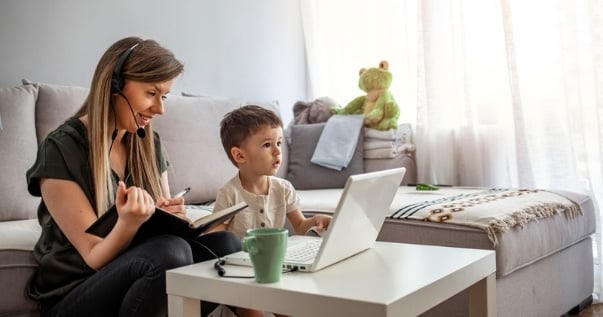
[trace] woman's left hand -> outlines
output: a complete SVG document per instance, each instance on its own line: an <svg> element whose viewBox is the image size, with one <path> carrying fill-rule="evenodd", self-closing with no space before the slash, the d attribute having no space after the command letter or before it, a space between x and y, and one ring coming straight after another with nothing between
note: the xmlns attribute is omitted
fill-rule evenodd
<svg viewBox="0 0 603 317"><path fill-rule="evenodd" d="M156 206L174 214L181 217L186 217L186 211L184 205L185 200L183 197L171 198L167 199L162 197L158 199L157 204Z"/></svg>

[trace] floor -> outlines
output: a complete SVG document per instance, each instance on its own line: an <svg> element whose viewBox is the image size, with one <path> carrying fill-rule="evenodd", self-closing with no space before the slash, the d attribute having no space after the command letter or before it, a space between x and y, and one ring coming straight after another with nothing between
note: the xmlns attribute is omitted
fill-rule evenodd
<svg viewBox="0 0 603 317"><path fill-rule="evenodd" d="M593 304L584 309L578 316L579 317L603 317L603 304Z"/></svg>

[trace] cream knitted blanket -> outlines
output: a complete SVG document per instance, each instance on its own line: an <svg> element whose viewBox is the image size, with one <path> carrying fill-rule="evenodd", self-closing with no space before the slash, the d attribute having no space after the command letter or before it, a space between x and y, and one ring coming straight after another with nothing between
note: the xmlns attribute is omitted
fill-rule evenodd
<svg viewBox="0 0 603 317"><path fill-rule="evenodd" d="M404 206L392 214L391 218L404 219L414 219L423 221L440 222L463 225L480 228L486 231L491 242L496 246L498 246L497 233L503 233L516 226L523 227L526 223L558 214L564 214L568 217L573 218L582 214L581 207L576 203L563 196L549 191L534 189L492 189L484 191L445 197L436 200L420 202Z"/></svg>

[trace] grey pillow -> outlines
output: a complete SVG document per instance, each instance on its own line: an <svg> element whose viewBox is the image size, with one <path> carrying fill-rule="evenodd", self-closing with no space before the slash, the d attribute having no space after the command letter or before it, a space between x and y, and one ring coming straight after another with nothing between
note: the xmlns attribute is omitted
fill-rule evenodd
<svg viewBox="0 0 603 317"><path fill-rule="evenodd" d="M2 179L0 183L0 221L29 219L35 218L39 198L31 196L27 191L25 172L35 162L38 142L36 138L35 121L35 104L38 93L37 87L31 86L22 86L11 88L0 88L0 114L2 118L3 127L0 133L0 157L2 161L0 172Z"/></svg>
<svg viewBox="0 0 603 317"><path fill-rule="evenodd" d="M335 188L343 188L348 176L364 172L363 147L363 133L360 133L358 143L351 161L347 167L341 171L338 171L320 166L312 163L310 161L319 138L326 123L320 123L316 124L290 125L291 141L289 148L289 167L286 179L288 179L296 189L312 189Z"/></svg>
<svg viewBox="0 0 603 317"><path fill-rule="evenodd" d="M221 145L219 133L219 122L226 113L235 109L244 104L244 100L218 97L185 97L172 95L165 102L166 113L152 120L153 129L159 133L170 165L168 172L171 192L176 192L186 187L192 187L186 198L186 202L192 204L202 203L215 200L218 189L229 179L235 175L237 170L227 157Z"/></svg>
<svg viewBox="0 0 603 317"><path fill-rule="evenodd" d="M37 140L40 142L52 131L69 118L75 114L78 109L82 106L89 92L89 88L76 86L68 86L33 82L26 79L21 80L25 86L30 85L38 87L38 97L36 103L35 115Z"/></svg>

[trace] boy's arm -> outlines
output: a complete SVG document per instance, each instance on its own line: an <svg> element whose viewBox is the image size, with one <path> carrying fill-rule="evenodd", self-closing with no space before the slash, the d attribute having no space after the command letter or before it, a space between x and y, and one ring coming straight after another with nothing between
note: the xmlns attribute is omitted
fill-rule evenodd
<svg viewBox="0 0 603 317"><path fill-rule="evenodd" d="M211 229L207 231L207 233L219 231L225 231L227 228L227 223L224 223L217 225L212 228Z"/></svg>
<svg viewBox="0 0 603 317"><path fill-rule="evenodd" d="M287 213L287 218L291 225L294 231L294 234L303 235L309 228L309 226L303 224L307 220L300 210L298 209L297 209L295 210ZM308 227L305 229L303 228Z"/></svg>
<svg viewBox="0 0 603 317"><path fill-rule="evenodd" d="M325 215L315 215L310 218L306 218L301 211L298 209L287 213L287 217L290 223L294 230L295 234L304 235L311 227L316 226L318 231L321 232L326 229L327 229L332 217Z"/></svg>
<svg viewBox="0 0 603 317"><path fill-rule="evenodd" d="M230 207L230 204L226 201L228 200L226 195L224 192L224 188L227 186L225 185L221 188L220 188L217 194L215 203L214 204L214 211L219 210L221 210ZM210 232L223 231L227 230L228 223L233 219L231 218L230 218L223 223L215 226L206 232Z"/></svg>

